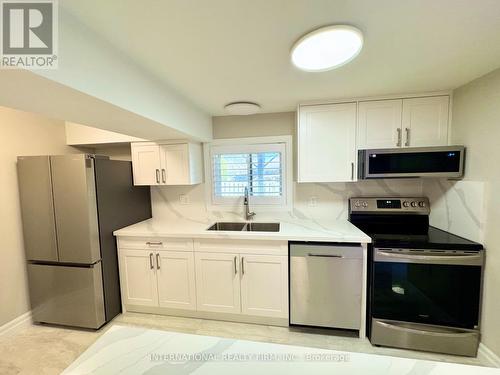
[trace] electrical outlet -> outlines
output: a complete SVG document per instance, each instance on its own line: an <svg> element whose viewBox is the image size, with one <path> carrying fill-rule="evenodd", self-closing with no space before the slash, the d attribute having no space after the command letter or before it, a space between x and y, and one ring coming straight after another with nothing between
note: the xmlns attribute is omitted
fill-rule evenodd
<svg viewBox="0 0 500 375"><path fill-rule="evenodd" d="M190 200L189 196L185 194L181 194L180 196L179 194L179 201L181 205L188 205L190 204Z"/></svg>
<svg viewBox="0 0 500 375"><path fill-rule="evenodd" d="M311 196L309 200L309 206L312 207L316 207L317 205L317 197L315 196Z"/></svg>

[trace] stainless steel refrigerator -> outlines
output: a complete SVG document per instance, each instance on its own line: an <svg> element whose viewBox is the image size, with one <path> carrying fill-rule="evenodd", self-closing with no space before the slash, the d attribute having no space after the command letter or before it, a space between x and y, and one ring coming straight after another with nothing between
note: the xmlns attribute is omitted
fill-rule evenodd
<svg viewBox="0 0 500 375"><path fill-rule="evenodd" d="M131 163L87 154L59 156L20 156L17 163L30 296L33 318L35 322L97 329L121 312L121 307L116 242L112 231L152 217L149 187L133 187Z"/></svg>

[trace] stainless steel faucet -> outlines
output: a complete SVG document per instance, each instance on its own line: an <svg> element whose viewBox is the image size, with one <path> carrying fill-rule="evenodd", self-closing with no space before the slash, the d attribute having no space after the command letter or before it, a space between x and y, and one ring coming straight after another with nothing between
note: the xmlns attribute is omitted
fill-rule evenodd
<svg viewBox="0 0 500 375"><path fill-rule="evenodd" d="M245 209L245 219L248 221L252 219L252 217L256 215L256 213L254 212L250 212L249 203L249 194L248 187L245 187L244 192L244 202L243 202Z"/></svg>

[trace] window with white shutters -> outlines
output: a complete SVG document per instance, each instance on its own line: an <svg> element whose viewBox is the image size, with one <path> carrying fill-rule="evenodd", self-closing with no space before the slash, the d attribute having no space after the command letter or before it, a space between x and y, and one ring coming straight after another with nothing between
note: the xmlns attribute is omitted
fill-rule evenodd
<svg viewBox="0 0 500 375"><path fill-rule="evenodd" d="M285 148L282 143L270 144L239 145L231 146L215 146L211 147L212 183L213 204L231 204L244 195L245 188L247 187L252 204L281 205L285 204L284 161Z"/></svg>

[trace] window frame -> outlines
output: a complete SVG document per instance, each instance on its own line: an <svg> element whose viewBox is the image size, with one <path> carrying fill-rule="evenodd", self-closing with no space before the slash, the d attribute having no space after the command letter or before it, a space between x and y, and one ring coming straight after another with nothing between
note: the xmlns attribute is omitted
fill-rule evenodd
<svg viewBox="0 0 500 375"><path fill-rule="evenodd" d="M243 196L231 197L216 197L213 187L213 178L214 172L213 155L217 153L240 153L263 152L281 152L282 195L279 197L266 197L250 196L250 205L268 211L279 211L291 209L292 192L292 136L273 136L271 137L263 137L241 138L213 140L213 142L204 144L205 174L206 185L205 192L208 209L216 211L239 211L238 207L243 204Z"/></svg>

